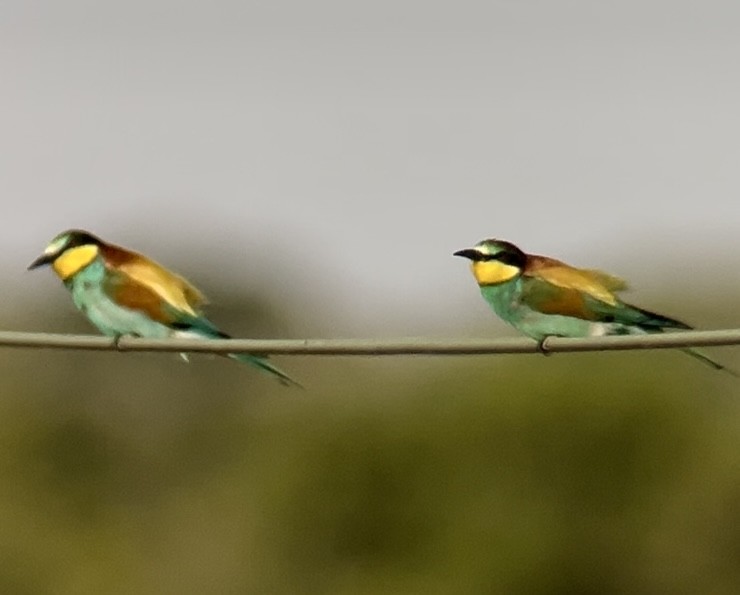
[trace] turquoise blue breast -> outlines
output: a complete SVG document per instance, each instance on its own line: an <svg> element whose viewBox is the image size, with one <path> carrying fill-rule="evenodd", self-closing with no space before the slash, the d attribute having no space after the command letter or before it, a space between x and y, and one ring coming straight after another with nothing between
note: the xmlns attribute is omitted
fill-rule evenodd
<svg viewBox="0 0 740 595"><path fill-rule="evenodd" d="M104 292L104 283L107 273L103 262L97 257L93 262L69 279L65 281L65 285L70 289L75 306L105 335L114 336L127 334L155 338L165 338L171 335L171 329L164 325L152 320L142 312L119 306Z"/></svg>

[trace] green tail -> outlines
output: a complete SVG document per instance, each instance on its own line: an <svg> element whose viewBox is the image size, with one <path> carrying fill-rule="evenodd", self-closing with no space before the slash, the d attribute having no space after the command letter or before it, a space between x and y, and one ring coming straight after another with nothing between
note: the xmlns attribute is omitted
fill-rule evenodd
<svg viewBox="0 0 740 595"><path fill-rule="evenodd" d="M264 356L258 356L250 354L227 354L228 357L236 361L249 364L276 377L281 384L285 386L294 386L303 389L304 387L281 370L268 362Z"/></svg>
<svg viewBox="0 0 740 595"><path fill-rule="evenodd" d="M178 322L170 325L178 330L192 333L203 338L220 339L232 339L231 336L221 331L207 319L201 316L197 317L188 316L178 313L179 318ZM267 356L246 353L242 354L229 353L224 355L236 361L249 364L259 369L276 377L284 386L295 386L300 388L304 387L278 368L267 362Z"/></svg>
<svg viewBox="0 0 740 595"><path fill-rule="evenodd" d="M723 371L737 378L740 378L740 374L732 369L723 365L701 352L691 348L684 348L682 351L714 369Z"/></svg>
<svg viewBox="0 0 740 595"><path fill-rule="evenodd" d="M643 331L650 333L661 332L667 329L691 330L694 328L681 321L630 305L626 304L630 309L633 320ZM721 370L737 378L740 378L740 374L733 370L719 363L702 352L692 348L686 348L681 351L716 370Z"/></svg>
<svg viewBox="0 0 740 595"><path fill-rule="evenodd" d="M652 332L661 331L665 329L673 329L690 330L692 327L681 321L647 310L625 303L626 308L621 309L616 317L617 321L636 325L648 332Z"/></svg>

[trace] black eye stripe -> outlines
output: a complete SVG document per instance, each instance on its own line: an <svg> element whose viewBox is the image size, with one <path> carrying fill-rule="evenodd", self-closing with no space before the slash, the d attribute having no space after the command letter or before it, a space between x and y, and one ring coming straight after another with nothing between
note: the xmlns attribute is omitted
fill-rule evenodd
<svg viewBox="0 0 740 595"><path fill-rule="evenodd" d="M524 266L524 261L526 257L521 253L501 252L494 254L480 254L478 260L486 262L491 261L497 261L507 265L514 266L520 268Z"/></svg>
<svg viewBox="0 0 740 595"><path fill-rule="evenodd" d="M90 243L90 238L82 235L72 237L67 243L65 247L69 248L82 246Z"/></svg>
<svg viewBox="0 0 740 595"><path fill-rule="evenodd" d="M481 254L480 260L485 261L499 261L503 263L508 264L509 261L513 260L513 255L503 252L493 254Z"/></svg>
<svg viewBox="0 0 740 595"><path fill-rule="evenodd" d="M64 251L77 247L85 245L99 245L100 241L95 237L90 234L82 232L78 232L71 235L62 247L62 251Z"/></svg>

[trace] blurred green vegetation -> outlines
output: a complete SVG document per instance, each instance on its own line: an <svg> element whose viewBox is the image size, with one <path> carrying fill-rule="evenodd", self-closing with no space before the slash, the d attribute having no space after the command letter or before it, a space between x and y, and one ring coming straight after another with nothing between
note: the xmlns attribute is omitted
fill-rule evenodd
<svg viewBox="0 0 740 595"><path fill-rule="evenodd" d="M2 349L0 416L0 593L57 594L105 593L436 594L737 593L740 582L740 381L712 370L677 352L657 352L455 358L275 358L278 363L308 387L306 391L285 389L251 369L219 358L195 357L189 366L170 355L98 353ZM290 336L291 323L269 309L270 295L236 296L216 320L245 334ZM4 328L88 331L58 291L48 305L28 304L28 311L5 321ZM722 348L714 356L731 365L739 351ZM261 327L244 328L244 320L261 319Z"/></svg>

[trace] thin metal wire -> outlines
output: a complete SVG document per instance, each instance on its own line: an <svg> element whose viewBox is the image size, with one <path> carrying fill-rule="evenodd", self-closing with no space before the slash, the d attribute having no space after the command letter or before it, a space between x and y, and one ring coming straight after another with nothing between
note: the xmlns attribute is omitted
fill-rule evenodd
<svg viewBox="0 0 740 595"><path fill-rule="evenodd" d="M467 339L401 338L397 339L307 339L287 340L217 339L211 340L179 339L149 339L124 336L117 340L100 336L0 331L0 347L120 351L281 354L286 355L358 356L518 354L655 349L740 345L740 329L689 331L648 335L635 335L574 338L548 337L541 345L529 338Z"/></svg>

